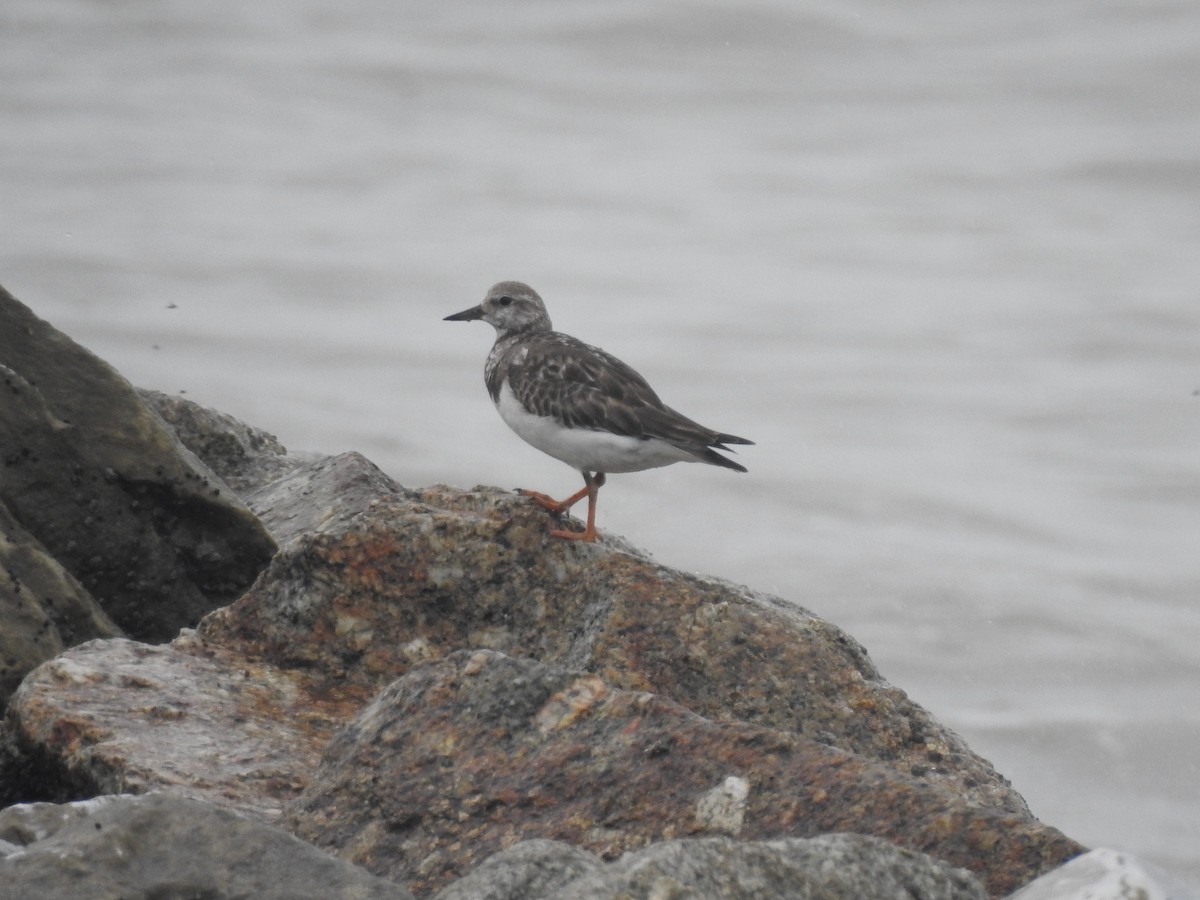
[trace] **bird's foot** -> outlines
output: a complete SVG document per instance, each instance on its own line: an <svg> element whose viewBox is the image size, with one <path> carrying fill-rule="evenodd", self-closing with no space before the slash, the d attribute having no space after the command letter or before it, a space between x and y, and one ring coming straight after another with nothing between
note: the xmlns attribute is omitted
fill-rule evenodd
<svg viewBox="0 0 1200 900"><path fill-rule="evenodd" d="M550 530L550 535L561 539L585 542L593 542L597 541L599 537L598 532L592 525L580 532L557 529Z"/></svg>
<svg viewBox="0 0 1200 900"><path fill-rule="evenodd" d="M541 507L561 516L570 510L575 504L588 495L588 487L584 488L562 501L558 501L545 494L527 489L517 489L517 493L531 499Z"/></svg>
<svg viewBox="0 0 1200 900"><path fill-rule="evenodd" d="M595 499L597 490L604 482L604 473L598 473L594 476L590 476L585 473L586 486L566 499L558 502L546 494L526 489L517 489L517 493L530 499L543 508L551 512L560 519L580 500L585 497L589 498L587 522L585 529L581 532L558 529L551 530L549 535L563 539L590 542L598 540L598 533L594 525L595 515Z"/></svg>
<svg viewBox="0 0 1200 900"><path fill-rule="evenodd" d="M546 494L526 489L517 489L517 493L532 500L537 505L551 512L559 519L567 515L571 507L586 495L586 489L562 501L558 501ZM593 522L589 522L586 528L582 531L574 531L562 529L553 529L549 532L552 537L569 540L588 542L595 542L599 536Z"/></svg>
<svg viewBox="0 0 1200 900"><path fill-rule="evenodd" d="M546 494L528 489L516 489L517 493L534 501L537 505L558 515L562 515L568 511L570 507L569 501L558 501Z"/></svg>

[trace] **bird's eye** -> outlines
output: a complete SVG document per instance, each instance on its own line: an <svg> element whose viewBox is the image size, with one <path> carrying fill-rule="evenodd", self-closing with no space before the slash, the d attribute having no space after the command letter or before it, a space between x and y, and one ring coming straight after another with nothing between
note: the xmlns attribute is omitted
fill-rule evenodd
<svg viewBox="0 0 1200 900"><path fill-rule="evenodd" d="M513 298L509 296L501 296L497 302L499 306L506 307L511 305L513 301Z"/></svg>

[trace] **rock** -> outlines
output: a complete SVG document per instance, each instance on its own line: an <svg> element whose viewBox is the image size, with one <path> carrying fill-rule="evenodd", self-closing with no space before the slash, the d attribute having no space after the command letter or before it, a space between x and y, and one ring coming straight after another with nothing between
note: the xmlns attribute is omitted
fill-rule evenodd
<svg viewBox="0 0 1200 900"><path fill-rule="evenodd" d="M0 404L0 500L13 520L94 598L113 622L130 635L148 641L166 641L210 610L240 596L274 552L274 543L254 516L209 469L184 447L113 369L40 319L0 287L0 352L3 400Z"/></svg>
<svg viewBox="0 0 1200 900"><path fill-rule="evenodd" d="M0 707L4 704L28 671L72 644L97 636L115 636L121 633L91 596L12 516L6 507L0 502L0 663Z"/></svg>
<svg viewBox="0 0 1200 900"><path fill-rule="evenodd" d="M422 893L439 889L512 842L536 836L565 842L608 858L662 840L710 834L715 830L704 812L714 787L725 789L731 777L745 782L738 838L754 840L842 831L876 835L975 872L995 895L1004 893L1081 851L1078 845L1028 817L966 803L955 793L806 737L733 720L712 721L655 694L615 689L596 676L482 650L460 652L414 669L384 690L334 739L321 766L282 823L297 834Z"/></svg>
<svg viewBox="0 0 1200 900"><path fill-rule="evenodd" d="M720 835L748 841L803 838L825 831L857 831L889 838L980 874L995 895L1027 882L1084 849L1034 819L1012 787L958 738L879 675L862 647L835 626L784 600L662 567L617 538L586 546L548 538L545 512L506 491L402 488L357 453L303 463L235 421L155 398L192 445L232 480L283 548L245 594L163 647L109 639L71 648L30 675L12 701L0 771L36 773L43 797L168 788L292 827L346 858L397 872L423 894L443 886L502 848L529 837L563 838L608 858L664 839ZM319 763L332 735L360 715Z"/></svg>
<svg viewBox="0 0 1200 900"><path fill-rule="evenodd" d="M62 763L39 748L29 746L19 739L19 731L10 720L0 718L0 809L16 804L44 800L58 801L83 799L89 796L94 796L94 792L80 792L62 779Z"/></svg>
<svg viewBox="0 0 1200 900"><path fill-rule="evenodd" d="M302 465L300 460L290 455L274 435L248 425L229 415L200 405L184 398L146 389L137 389L138 396L164 420L184 446L242 498L255 489L279 479Z"/></svg>
<svg viewBox="0 0 1200 900"><path fill-rule="evenodd" d="M569 544L546 537L546 514L513 494L492 489L402 489L356 454L344 454L290 475L284 501L255 508L274 532L292 539L246 596L207 617L198 630L203 639L281 666L322 672L342 685L361 685L376 690L414 664L461 648L485 647L595 672L615 687L656 691L712 718L740 719L803 735L883 763L903 776L954 788L975 803L1028 816L1022 797L959 738L881 677L862 647L840 629L793 604L743 588L663 568L617 539L594 545Z"/></svg>
<svg viewBox="0 0 1200 900"><path fill-rule="evenodd" d="M1079 856L1062 866L1042 876L1010 896L1009 900L1195 900L1199 896L1130 854L1107 848L1098 848Z"/></svg>
<svg viewBox="0 0 1200 900"><path fill-rule="evenodd" d="M171 645L153 646L122 639L89 642L71 649L32 672L12 699L11 721L18 723L17 740L38 779L52 784L34 794L59 799L170 788L180 794L210 801L272 821L306 784L339 720L355 711L364 698L342 706L314 702L317 692L300 673L288 673L211 648L200 647L186 634Z"/></svg>
<svg viewBox="0 0 1200 900"><path fill-rule="evenodd" d="M0 742L0 773L15 773L5 784L22 786L6 792L0 783L0 800L67 800L90 795L170 787L272 820L304 786L332 733L366 704L375 689L367 683L342 684L334 673L268 665L242 652L200 642L187 632L169 646L154 647L130 641L94 642L75 648L30 674L12 702L8 740ZM257 495L272 526L285 542L293 532L328 527L347 528L345 502L368 504L394 484L358 454L309 464L304 479L287 476Z"/></svg>
<svg viewBox="0 0 1200 900"><path fill-rule="evenodd" d="M411 900L412 895L401 886L373 876L352 865L317 850L277 828L258 823L219 807L162 792L139 797L113 796L62 806L43 804L13 807L0 812L0 840L18 847L0 859L0 898L38 898L42 900L151 900L155 898L204 898L208 900L239 900L250 896L262 900Z"/></svg>
<svg viewBox="0 0 1200 900"><path fill-rule="evenodd" d="M534 839L519 843L490 857L472 872L456 881L437 894L435 900L557 900L564 897L566 889L586 874L601 870L603 864L595 855L562 842L540 839Z"/></svg>
<svg viewBox="0 0 1200 900"><path fill-rule="evenodd" d="M560 844L542 841L522 843L491 858L476 870L437 895L436 900L647 900L672 897L712 900L778 900L782 898L820 898L824 900L893 900L904 897L926 900L983 900L987 896L981 884L968 873L878 839L850 834L830 834L815 838L742 842L720 838L667 841L626 855L605 866L593 857L589 865L565 857ZM540 879L543 854L549 869L565 877L542 883ZM567 881L571 866L584 871Z"/></svg>
<svg viewBox="0 0 1200 900"><path fill-rule="evenodd" d="M356 517L374 498L404 491L402 487L357 452L304 460L292 455L271 435L217 411L204 408L188 400L149 390L139 390L139 394L163 417L188 449L235 489L281 547L297 536L337 526L337 522Z"/></svg>
<svg viewBox="0 0 1200 900"><path fill-rule="evenodd" d="M314 461L278 480L255 489L247 495L247 501L282 547L296 538L326 532L337 534L353 530L363 512L380 499L397 494L411 495L363 456L352 452Z"/></svg>
<svg viewBox="0 0 1200 900"><path fill-rule="evenodd" d="M985 888L969 873L882 840L855 834L828 834L809 839L788 839L759 842L738 842L727 838L669 841L622 857L599 872L592 873L569 885L560 897L564 900L640 900L679 895L716 900L776 900L780 898L820 898L824 900L892 900L909 897L924 900L986 900Z"/></svg>

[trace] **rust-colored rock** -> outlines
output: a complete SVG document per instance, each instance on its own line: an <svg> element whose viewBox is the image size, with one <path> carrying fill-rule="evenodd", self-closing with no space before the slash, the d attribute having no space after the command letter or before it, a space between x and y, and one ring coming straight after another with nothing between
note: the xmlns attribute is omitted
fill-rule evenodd
<svg viewBox="0 0 1200 900"><path fill-rule="evenodd" d="M531 836L561 840L609 858L658 840L726 833L745 839L852 832L879 836L975 872L994 894L1004 894L1082 850L1077 844L1028 817L967 804L953 792L901 776L882 765L798 735L736 721L713 722L655 694L614 689L597 676L485 651L465 651L416 669L384 690L332 744L323 765L285 820L298 834L379 874L406 882L417 895L442 887L504 847ZM712 816L713 792L729 796L727 815Z"/></svg>
<svg viewBox="0 0 1200 900"><path fill-rule="evenodd" d="M283 548L246 594L164 648L101 640L71 649L33 674L14 698L8 722L20 767L37 760L77 793L172 789L272 820L293 800L287 823L345 857L395 869L421 893L444 883L497 849L538 834L561 838L608 855L670 836L726 834L746 839L846 831L885 837L980 873L995 894L1017 886L1083 849L1033 818L1011 786L957 737L880 676L859 644L834 626L783 600L660 566L616 538L588 546L548 538L546 514L515 495L493 489L403 489L356 453L296 466L267 458L265 471L286 474L270 484L245 473L248 502ZM386 687L329 756L316 768L328 739Z"/></svg>
<svg viewBox="0 0 1200 900"><path fill-rule="evenodd" d="M731 584L667 569L617 539L590 546L554 540L546 535L546 514L521 498L490 488L467 492L439 487L414 492L395 485L357 454L344 454L291 476L291 496L308 498L308 530L291 542L244 597L207 617L198 629L203 639L281 666L321 672L341 683L379 687L417 663L462 648L488 648L594 672L616 688L655 691L713 719L739 719L806 736L872 760L931 785L952 787L970 801L1018 814L1029 814L1023 800L993 768L898 689L883 680L860 645L845 632L794 604ZM278 535L278 507L255 509Z"/></svg>

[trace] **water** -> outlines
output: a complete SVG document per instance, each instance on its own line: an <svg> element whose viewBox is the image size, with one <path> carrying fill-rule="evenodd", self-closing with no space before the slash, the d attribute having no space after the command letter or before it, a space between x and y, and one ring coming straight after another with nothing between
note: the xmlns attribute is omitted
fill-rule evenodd
<svg viewBox="0 0 1200 900"><path fill-rule="evenodd" d="M139 384L186 394L276 432L291 449L362 451L403 483L522 485L565 495L578 477L510 436L486 400L480 371L492 331L440 319L478 301L492 281L518 277L540 289L558 326L617 353L648 375L668 402L703 422L758 441L739 455L751 474L687 466L612 478L601 495L600 526L651 550L661 561L783 594L844 626L865 643L880 668L1008 774L1039 816L1084 843L1132 850L1200 883L1200 210L1200 6L1187 0L882 2L636 3L214 3L9 0L0 15L0 283Z"/></svg>

